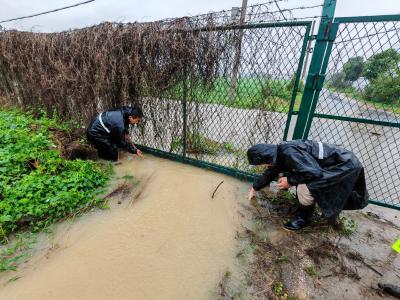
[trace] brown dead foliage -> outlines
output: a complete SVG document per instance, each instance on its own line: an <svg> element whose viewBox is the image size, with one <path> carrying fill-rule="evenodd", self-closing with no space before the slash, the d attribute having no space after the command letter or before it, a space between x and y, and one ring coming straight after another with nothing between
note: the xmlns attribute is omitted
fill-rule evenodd
<svg viewBox="0 0 400 300"><path fill-rule="evenodd" d="M166 25L161 22L120 24L106 23L83 29L54 33L40 33L9 31L0 32L0 98L3 103L9 103L25 108L37 109L41 107L45 108L50 115L55 111L64 119L82 120L87 123L96 112L113 107L140 104L140 99L147 96L162 97L165 91L180 84L190 77L191 82L199 82L206 86L213 77L220 76L223 71L217 67L224 60L223 53L229 54L235 44L234 32L221 31L209 33L207 28L193 31L191 18L182 18ZM213 28L213 20L209 19L208 28ZM178 86L179 91L184 87Z"/></svg>

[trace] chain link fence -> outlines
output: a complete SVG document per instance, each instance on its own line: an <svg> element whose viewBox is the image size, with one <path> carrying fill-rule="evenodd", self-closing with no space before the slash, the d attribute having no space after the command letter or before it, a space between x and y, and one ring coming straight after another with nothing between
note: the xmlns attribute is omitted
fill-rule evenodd
<svg viewBox="0 0 400 300"><path fill-rule="evenodd" d="M333 44L329 60L324 87L321 91L309 135L309 139L315 139L341 146L354 152L360 159L365 167L368 189L372 200L382 205L400 208L400 157L399 153L400 139L400 16L378 17L335 18L335 22L338 27L336 38Z"/></svg>
<svg viewBox="0 0 400 300"><path fill-rule="evenodd" d="M273 0L262 4L188 17L169 19L146 23L106 23L88 28L50 34L4 31L0 33L0 100L7 98L13 104L35 107L46 107L50 114L55 107L60 114L69 118L81 114L83 119L107 108L130 104L132 98L142 106L146 117L138 130L133 131L135 142L154 153L237 176L252 178L255 173L247 164L246 151L251 145L258 143L279 143L288 138L308 138L338 145L353 151L365 165L368 187L373 203L400 209L400 141L400 15L334 18L336 0L324 0L322 4L292 7L283 0ZM305 58L313 44L313 52L306 81L300 79ZM316 16L301 17L322 8L318 33L311 32L311 25Z"/></svg>
<svg viewBox="0 0 400 300"><path fill-rule="evenodd" d="M142 100L146 120L134 138L139 144L198 161L233 169L244 173L250 171L246 156L247 149L252 145L258 143L278 143L282 141L291 103L300 97L297 88L311 22L299 22L254 24L232 27L232 26L186 32L185 35L195 35L197 39L208 40L215 49L219 49L217 68L213 76L205 82L198 79L198 73L207 71L194 68L187 68L183 81L178 83L165 93L164 97L147 97ZM197 54L204 55L204 51Z"/></svg>

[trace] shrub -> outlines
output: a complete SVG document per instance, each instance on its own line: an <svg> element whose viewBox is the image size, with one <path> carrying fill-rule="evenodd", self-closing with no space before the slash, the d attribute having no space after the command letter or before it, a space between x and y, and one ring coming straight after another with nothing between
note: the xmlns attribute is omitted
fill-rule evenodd
<svg viewBox="0 0 400 300"><path fill-rule="evenodd" d="M379 53L373 55L365 61L364 69L362 75L370 81L376 79L380 75L385 73L390 70L397 68L400 61L400 53L391 48L386 50Z"/></svg>
<svg viewBox="0 0 400 300"><path fill-rule="evenodd" d="M294 74L291 78L286 88L287 88L288 91L291 92L293 91L294 85L296 79L296 75ZM298 88L297 92L298 92L302 93L304 90L304 84L303 80L300 79L299 82Z"/></svg>
<svg viewBox="0 0 400 300"><path fill-rule="evenodd" d="M340 72L332 75L331 79L327 82L328 87L332 87L332 88L340 90L343 89L350 87L351 85L349 81L346 81L346 76L344 72Z"/></svg>
<svg viewBox="0 0 400 300"><path fill-rule="evenodd" d="M400 71L398 70L392 74L387 73L378 75L376 79L372 80L365 90L364 94L366 99L384 103L389 104L399 104L400 100Z"/></svg>

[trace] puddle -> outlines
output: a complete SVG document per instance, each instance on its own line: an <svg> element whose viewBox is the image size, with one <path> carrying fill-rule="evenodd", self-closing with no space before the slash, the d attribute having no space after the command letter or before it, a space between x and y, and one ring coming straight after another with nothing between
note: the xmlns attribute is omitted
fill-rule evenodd
<svg viewBox="0 0 400 300"><path fill-rule="evenodd" d="M134 189L132 194L117 204L114 199L110 210L98 211L85 216L72 223L61 225L54 234L53 248L44 250L19 271L11 274L3 274L0 278L1 284L13 276L22 276L18 280L0 286L0 299L38 299L42 300L53 299L208 299L213 297L220 279L227 270L235 270L235 256L237 252L235 236L243 217L238 212L246 199L248 184L220 174L146 155L145 159L123 159L122 164L115 166L116 176L131 175L140 180L140 185ZM212 200L211 196L216 186L223 181Z"/></svg>

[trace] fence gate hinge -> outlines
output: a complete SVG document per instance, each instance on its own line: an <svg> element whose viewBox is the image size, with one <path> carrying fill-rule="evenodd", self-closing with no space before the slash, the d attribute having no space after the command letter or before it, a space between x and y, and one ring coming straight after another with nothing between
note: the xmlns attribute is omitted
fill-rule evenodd
<svg viewBox="0 0 400 300"><path fill-rule="evenodd" d="M325 78L325 74L313 73L315 74L309 74L306 83L306 88L314 90L322 90L323 85Z"/></svg>
<svg viewBox="0 0 400 300"><path fill-rule="evenodd" d="M319 41L329 41L331 42L335 40L337 33L339 23L332 23L332 21L329 21L324 24L325 27L321 33L318 33L316 39Z"/></svg>

